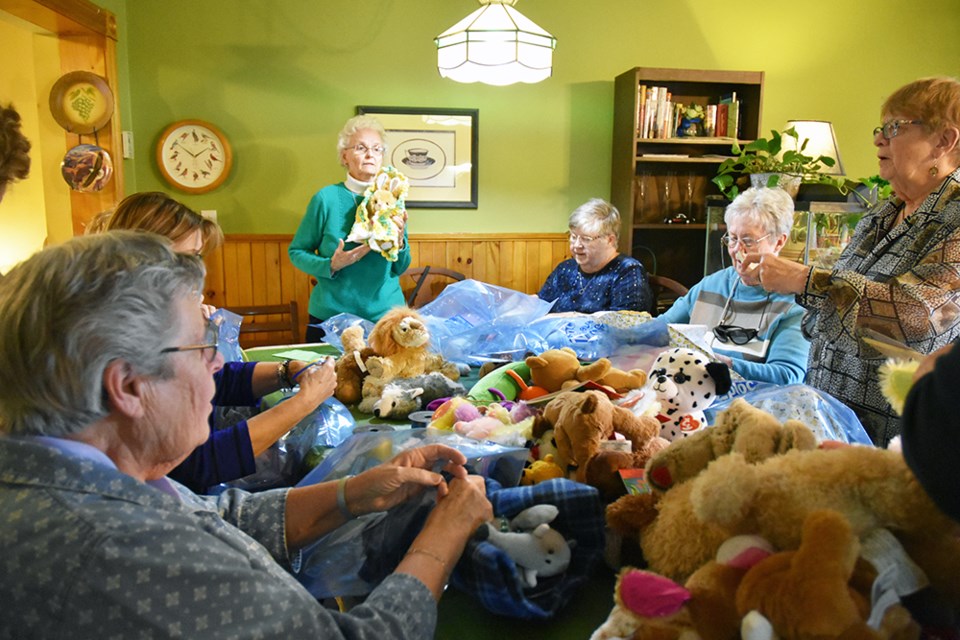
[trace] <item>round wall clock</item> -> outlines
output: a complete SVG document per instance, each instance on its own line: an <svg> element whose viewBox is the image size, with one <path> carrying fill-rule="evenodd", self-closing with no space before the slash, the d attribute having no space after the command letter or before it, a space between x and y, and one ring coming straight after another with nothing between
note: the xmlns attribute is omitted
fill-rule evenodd
<svg viewBox="0 0 960 640"><path fill-rule="evenodd" d="M194 194L205 193L219 187L227 178L232 166L232 151L229 142L221 131L211 124L198 120L181 120L170 125L161 134L157 148L157 162L162 175L174 187L185 192Z"/></svg>

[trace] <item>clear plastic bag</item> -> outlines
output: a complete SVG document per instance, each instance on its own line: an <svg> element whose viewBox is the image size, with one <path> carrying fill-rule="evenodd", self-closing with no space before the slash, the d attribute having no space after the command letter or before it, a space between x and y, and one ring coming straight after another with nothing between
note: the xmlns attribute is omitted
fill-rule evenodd
<svg viewBox="0 0 960 640"><path fill-rule="evenodd" d="M527 330L528 334L541 337L540 342L546 345L542 350L568 347L574 350L582 361L591 361L604 357L609 357L625 351L630 347L640 345L665 347L670 341L668 326L664 321L622 312L603 312L590 315L569 315L547 316L536 321ZM617 323L618 318L631 318L629 322Z"/></svg>
<svg viewBox="0 0 960 640"><path fill-rule="evenodd" d="M855 444L873 445L871 441L855 413L848 407L825 392L805 384L796 384L783 386L760 383L753 383L757 386L734 397L729 397L710 406L705 412L708 424L714 424L717 414L727 408L736 397L741 397L753 406L769 413L781 422L794 418L807 425L814 433L818 442L832 440Z"/></svg>
<svg viewBox="0 0 960 640"><path fill-rule="evenodd" d="M435 501L435 489L385 512L363 515L334 530L303 550L300 570L295 576L315 598L366 595L395 568L418 533ZM303 479L297 486L305 486L360 473L390 459L402 450L434 443L445 444L461 451L467 458L467 467L470 472L489 478L504 480L512 486L518 483L528 452L525 448L511 448L461 437L451 433L420 429L407 429L395 431L355 433Z"/></svg>
<svg viewBox="0 0 960 640"><path fill-rule="evenodd" d="M209 318L218 328L218 350L223 356L225 362L237 362L245 360L242 349L239 344L239 332L243 317L226 309L218 308Z"/></svg>
<svg viewBox="0 0 960 640"><path fill-rule="evenodd" d="M372 322L355 315L347 313L340 313L322 322L319 326L324 332L324 341L343 352L342 344L340 337L343 330L352 326L359 325L364 328L364 337L368 336L374 325Z"/></svg>
<svg viewBox="0 0 960 640"><path fill-rule="evenodd" d="M331 449L339 445L352 435L356 423L346 406L334 398L329 398L301 421L273 445L256 458L256 472L243 478L220 485L209 493L218 493L227 488L238 488L250 491L260 491L272 488L294 485L310 471L305 468L305 461L313 455L319 455L319 449Z"/></svg>
<svg viewBox="0 0 960 640"><path fill-rule="evenodd" d="M501 361L522 359L528 351L539 352L547 348L540 337L528 331L529 325L549 311L553 303L544 301L535 296L469 279L446 287L436 299L418 310L426 322L431 335L431 347L446 359L455 362L465 362L476 365L491 360Z"/></svg>

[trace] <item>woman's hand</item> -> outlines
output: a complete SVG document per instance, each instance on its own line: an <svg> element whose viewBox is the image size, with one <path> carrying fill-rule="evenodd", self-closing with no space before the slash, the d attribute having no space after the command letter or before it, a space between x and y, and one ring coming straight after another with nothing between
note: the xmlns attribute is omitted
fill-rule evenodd
<svg viewBox="0 0 960 640"><path fill-rule="evenodd" d="M290 376L299 387L298 392L288 401L297 401L303 404L307 410L311 411L332 396L335 391L337 384L333 358L328 357L322 363L318 362L309 364L300 361L296 361L300 366L294 368L294 362L290 362Z"/></svg>
<svg viewBox="0 0 960 640"><path fill-rule="evenodd" d="M811 267L793 261L787 260L771 253L752 253L746 255L737 269L744 283L752 286L759 285L768 291L783 294L801 294L804 290Z"/></svg>
<svg viewBox="0 0 960 640"><path fill-rule="evenodd" d="M466 459L462 453L445 445L434 444L407 450L397 455L391 460L348 480L345 489L346 502L350 511L355 515L377 511L383 511L403 502L430 487L437 487L439 499L449 495L450 490L440 473L431 470L442 463L442 469L458 479L467 478L467 472L464 466Z"/></svg>
<svg viewBox="0 0 960 640"><path fill-rule="evenodd" d="M365 243L355 248L348 251L344 251L344 241L341 239L335 252L331 259L331 271L338 271L357 262L369 253L371 249L369 245Z"/></svg>

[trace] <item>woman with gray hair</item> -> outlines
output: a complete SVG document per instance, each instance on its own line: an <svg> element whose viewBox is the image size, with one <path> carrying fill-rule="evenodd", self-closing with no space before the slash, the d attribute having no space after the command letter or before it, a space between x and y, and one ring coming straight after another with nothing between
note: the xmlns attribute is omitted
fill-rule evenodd
<svg viewBox="0 0 960 640"><path fill-rule="evenodd" d="M0 537L4 542L0 565L0 601L7 603L0 619L0 638L41 638L168 637L207 635L219 638L433 638L438 598L470 535L493 515L480 477L467 475L463 453L438 444L406 450L387 462L341 480L253 494L231 489L217 498L200 498L164 475L209 436L207 420L214 391L213 375L223 364L213 327L199 309L204 270L199 257L174 253L166 240L149 233L113 232L76 238L33 255L0 280ZM385 511L428 489L436 489L438 501L395 571L347 614L329 611L293 578L301 549L360 514Z"/></svg>
<svg viewBox="0 0 960 640"><path fill-rule="evenodd" d="M803 310L791 296L767 292L759 285L747 283L748 274L742 262L748 253L777 255L786 243L793 223L794 203L783 189L751 188L738 195L725 211L726 234L721 238L733 265L707 276L659 317L670 323L704 324L711 329L707 336L718 357L745 379L781 384L802 383L806 371L809 343L800 332Z"/></svg>
<svg viewBox="0 0 960 640"><path fill-rule="evenodd" d="M356 211L365 191L381 168L386 150L385 131L379 121L367 115L357 115L346 122L338 137L338 156L347 173L344 181L323 188L313 196L287 252L294 266L317 279L318 283L311 292L306 340L313 343L322 340L323 331L313 326L339 313L351 313L376 323L391 308L405 304L399 278L410 264L411 259L404 221L397 221L401 229L402 244L397 261L391 262L365 244L345 246L345 241L355 220Z"/></svg>
<svg viewBox="0 0 960 640"><path fill-rule="evenodd" d="M643 265L636 259L618 254L620 226L620 214L614 206L602 199L591 199L573 211L568 222L571 258L560 263L547 278L538 295L542 300L555 301L550 313L569 312L593 313L597 311L614 310L652 311L654 301Z"/></svg>

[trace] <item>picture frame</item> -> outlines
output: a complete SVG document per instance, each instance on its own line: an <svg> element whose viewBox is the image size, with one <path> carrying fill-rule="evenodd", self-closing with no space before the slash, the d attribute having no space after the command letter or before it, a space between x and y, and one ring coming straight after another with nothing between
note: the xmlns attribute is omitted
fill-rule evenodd
<svg viewBox="0 0 960 640"><path fill-rule="evenodd" d="M454 208L477 209L478 202L478 109L357 106L357 113L373 116L379 120L386 131L384 166L391 165L401 171L411 182L406 204L407 208Z"/></svg>

